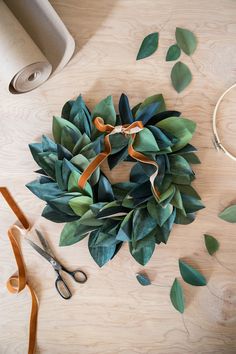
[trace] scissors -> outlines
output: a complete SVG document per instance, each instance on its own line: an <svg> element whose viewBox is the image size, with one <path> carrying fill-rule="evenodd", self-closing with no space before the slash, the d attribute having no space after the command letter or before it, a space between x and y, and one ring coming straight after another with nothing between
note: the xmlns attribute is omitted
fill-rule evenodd
<svg viewBox="0 0 236 354"><path fill-rule="evenodd" d="M43 249L36 244L32 241L30 239L26 238L25 239L35 250L51 264L57 274L57 277L55 282L55 286L57 291L62 298L66 299L70 299L72 296L72 294L64 279L63 278L60 273L62 271L68 274L72 277L74 281L81 284L86 282L87 281L87 277L86 273L81 270L77 269L73 271L70 271L63 266L62 264L57 261L47 241L40 231L36 229L36 232Z"/></svg>

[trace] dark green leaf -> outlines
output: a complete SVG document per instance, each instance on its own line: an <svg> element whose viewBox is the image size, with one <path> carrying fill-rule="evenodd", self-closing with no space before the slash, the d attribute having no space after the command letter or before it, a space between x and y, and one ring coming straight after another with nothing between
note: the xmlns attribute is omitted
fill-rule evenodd
<svg viewBox="0 0 236 354"><path fill-rule="evenodd" d="M147 286L152 284L150 280L147 275L137 273L136 276L136 278L141 285L143 286Z"/></svg>
<svg viewBox="0 0 236 354"><path fill-rule="evenodd" d="M96 226L100 226L104 224L104 220L97 219L91 210L88 210L80 219L80 223L81 225Z"/></svg>
<svg viewBox="0 0 236 354"><path fill-rule="evenodd" d="M168 204L165 208L161 207L155 200L156 199L151 199L153 200L148 201L147 205L147 209L149 213L153 219L157 220L159 226L162 226L166 221L172 213L173 209L172 205Z"/></svg>
<svg viewBox="0 0 236 354"><path fill-rule="evenodd" d="M109 202L114 200L114 195L111 184L105 176L101 174L100 177L98 185L98 200L101 202Z"/></svg>
<svg viewBox="0 0 236 354"><path fill-rule="evenodd" d="M182 260L179 260L179 267L181 275L184 281L189 284L196 286L204 286L207 284L207 280L206 279L201 273L191 266Z"/></svg>
<svg viewBox="0 0 236 354"><path fill-rule="evenodd" d="M86 225L82 225L78 219L77 221L71 222L66 224L63 229L61 233L60 242L60 246L68 246L78 242L87 236L88 233L98 228L98 226L92 225L93 226Z"/></svg>
<svg viewBox="0 0 236 354"><path fill-rule="evenodd" d="M176 277L171 288L170 294L170 298L172 303L176 310L180 312L180 313L184 313L185 305L185 301L184 296L183 289L177 278Z"/></svg>
<svg viewBox="0 0 236 354"><path fill-rule="evenodd" d="M41 183L37 180L36 180L26 184L26 187L34 194L39 198L45 201L47 201L61 196L62 192L58 187L57 183L52 182L48 183Z"/></svg>
<svg viewBox="0 0 236 354"><path fill-rule="evenodd" d="M177 27L176 30L175 34L177 43L179 47L183 50L185 54L189 55L189 56L193 54L197 46L197 40L194 34L190 31L186 29L180 28Z"/></svg>
<svg viewBox="0 0 236 354"><path fill-rule="evenodd" d="M156 32L154 32L145 37L140 47L136 60L139 60L148 57L154 53L157 50L158 46L158 42L159 34Z"/></svg>
<svg viewBox="0 0 236 354"><path fill-rule="evenodd" d="M178 93L182 92L190 83L192 80L192 75L187 65L179 61L173 67L171 73L171 78L172 84L175 89Z"/></svg>
<svg viewBox="0 0 236 354"><path fill-rule="evenodd" d="M56 223L63 223L68 222L70 223L78 219L78 216L74 215L74 216L69 215L59 211L60 210L51 207L51 206L48 205L43 209L42 216L45 218Z"/></svg>
<svg viewBox="0 0 236 354"><path fill-rule="evenodd" d="M218 243L217 239L210 235L206 234L204 234L204 237L205 245L209 254L212 255L219 249L219 241Z"/></svg>
<svg viewBox="0 0 236 354"><path fill-rule="evenodd" d="M48 136L43 135L42 138L42 148L44 152L55 152L56 154L57 150L57 145L54 141L47 137Z"/></svg>
<svg viewBox="0 0 236 354"><path fill-rule="evenodd" d="M144 238L156 227L157 223L157 221L151 217L145 207L145 209L138 208L140 209L135 209L133 213L133 234L132 236L134 240L140 240Z"/></svg>
<svg viewBox="0 0 236 354"><path fill-rule="evenodd" d="M74 102L73 100L68 100L70 101L67 101L64 105L62 109L61 116L65 119L70 120L70 113L72 106Z"/></svg>
<svg viewBox="0 0 236 354"><path fill-rule="evenodd" d="M130 241L132 236L133 224L132 217L133 219L133 210L127 214L124 218L120 226L120 228L116 237L117 240L122 241Z"/></svg>
<svg viewBox="0 0 236 354"><path fill-rule="evenodd" d="M223 210L219 215L220 218L225 221L232 223L236 223L236 205L232 205L228 207Z"/></svg>
<svg viewBox="0 0 236 354"><path fill-rule="evenodd" d="M155 94L145 99L143 103L140 104L135 112L135 116L136 120L140 119L141 116L148 114L150 118L155 115L166 110L166 107L164 99L162 94ZM147 108L151 106L153 108L151 111L151 115L149 111L147 113ZM154 123L150 123L148 124L152 124ZM155 104L157 105L152 105Z"/></svg>
<svg viewBox="0 0 236 354"><path fill-rule="evenodd" d="M53 199L48 201L48 205L49 205L55 209L59 210L59 211L68 215L75 216L75 214L71 207L70 206L70 201L73 196L67 195L66 194L58 198Z"/></svg>
<svg viewBox="0 0 236 354"><path fill-rule="evenodd" d="M89 244L88 242L89 251L92 257L97 264L101 267L111 259L116 249L116 244L111 245L108 247L100 246L96 245L97 240L99 236L99 231L91 232L91 233L89 237Z"/></svg>
<svg viewBox="0 0 236 354"><path fill-rule="evenodd" d="M184 215L182 211L177 209L176 212L176 216L174 222L175 224L179 224L186 225L192 223L195 219L195 214L193 213L186 214L185 212Z"/></svg>
<svg viewBox="0 0 236 354"><path fill-rule="evenodd" d="M184 208L187 214L189 213L193 213L204 208L206 208L205 207L201 201L199 199L189 195L186 195L182 194L182 199Z"/></svg>
<svg viewBox="0 0 236 354"><path fill-rule="evenodd" d="M185 154L183 155L186 160L191 164L200 164L201 162L197 155L193 153L187 153L189 154Z"/></svg>
<svg viewBox="0 0 236 354"><path fill-rule="evenodd" d="M130 249L130 253L139 264L144 265L149 261L154 251L155 247L155 238L153 234L150 234L141 240L132 242L129 242Z"/></svg>
<svg viewBox="0 0 236 354"><path fill-rule="evenodd" d="M166 61L173 61L178 59L181 53L181 51L178 45L176 44L172 45L171 45L168 50L166 56Z"/></svg>
<svg viewBox="0 0 236 354"><path fill-rule="evenodd" d="M120 98L119 105L119 112L122 124L131 124L134 120L133 115L130 108L128 97L123 93L122 94Z"/></svg>
<svg viewBox="0 0 236 354"><path fill-rule="evenodd" d="M155 237L159 242L162 242L166 244L167 242L175 220L176 214L176 208L174 208L172 213L166 221L162 226L162 227L157 226Z"/></svg>

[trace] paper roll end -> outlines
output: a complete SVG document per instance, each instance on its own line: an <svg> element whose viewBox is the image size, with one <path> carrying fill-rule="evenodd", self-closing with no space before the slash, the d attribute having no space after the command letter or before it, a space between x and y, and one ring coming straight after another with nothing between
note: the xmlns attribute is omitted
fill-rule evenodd
<svg viewBox="0 0 236 354"><path fill-rule="evenodd" d="M35 89L45 82L49 77L52 71L52 65L47 62L38 62L27 66L20 71L14 76L9 85L9 91L14 94L21 93L25 93Z"/></svg>

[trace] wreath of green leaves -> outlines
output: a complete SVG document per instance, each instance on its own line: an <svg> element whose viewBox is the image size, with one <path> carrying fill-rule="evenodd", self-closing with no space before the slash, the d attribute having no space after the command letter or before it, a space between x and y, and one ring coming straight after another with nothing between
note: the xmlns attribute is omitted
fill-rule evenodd
<svg viewBox="0 0 236 354"><path fill-rule="evenodd" d="M119 103L119 114L116 114L111 95L96 105L91 114L81 95L75 100L68 101L64 106L60 117L53 117L53 140L43 135L41 143L34 143L29 145L33 158L40 167L39 171L40 177L27 185L31 192L47 203L42 213L45 218L58 223L66 223L62 231L60 239L60 246L67 246L77 243L89 235L88 246L91 255L98 265L102 266L116 255L124 242L128 242L130 252L137 262L144 265L148 262L152 255L156 246L161 243L167 243L173 224L190 224L195 218L195 212L204 207L198 194L191 185L195 175L190 164L201 163L195 153L196 149L189 143L194 133L196 125L193 121L180 116L180 112L166 110L165 102L161 94L149 97L131 109L126 95L122 94ZM106 124L117 125L130 124L136 120L142 121L144 128L141 132L137 134L134 143L134 148L157 163L159 168L155 183L160 195L158 201L153 194L149 178L153 173L153 166L134 161L128 154L128 146L130 137L122 134L115 134L110 136L112 152L108 158L108 164L111 169L123 161L137 162L132 167L129 181L122 183L111 184L100 168L95 171L86 184L83 190L78 187L78 181L82 173L96 155L104 150L104 133L99 132L93 124L93 119L98 116L102 117Z"/></svg>

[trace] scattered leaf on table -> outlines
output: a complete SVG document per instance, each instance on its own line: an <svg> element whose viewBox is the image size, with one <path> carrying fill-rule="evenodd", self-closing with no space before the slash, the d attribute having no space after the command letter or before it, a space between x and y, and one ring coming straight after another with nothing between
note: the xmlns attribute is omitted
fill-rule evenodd
<svg viewBox="0 0 236 354"><path fill-rule="evenodd" d="M140 47L136 60L139 60L150 56L156 51L158 47L158 43L159 35L157 32L154 32L145 37Z"/></svg>
<svg viewBox="0 0 236 354"><path fill-rule="evenodd" d="M171 73L171 78L172 84L176 91L179 93L185 89L190 83L192 79L192 75L187 65L179 61L173 67Z"/></svg>
<svg viewBox="0 0 236 354"><path fill-rule="evenodd" d="M177 43L180 48L184 51L184 53L190 56L193 54L196 49L197 45L197 40L195 35L190 31L186 29L180 28L177 27L176 30L175 34Z"/></svg>
<svg viewBox="0 0 236 354"><path fill-rule="evenodd" d="M185 308L185 301L184 296L183 289L180 283L176 277L171 288L170 294L170 298L172 303L176 310L180 312L181 313L183 313Z"/></svg>
<svg viewBox="0 0 236 354"><path fill-rule="evenodd" d="M206 234L204 234L205 245L209 254L212 255L219 249L219 243L213 236Z"/></svg>
<svg viewBox="0 0 236 354"><path fill-rule="evenodd" d="M168 50L166 56L166 61L172 61L176 60L180 57L181 51L181 50L177 44L173 44L175 45L171 45Z"/></svg>
<svg viewBox="0 0 236 354"><path fill-rule="evenodd" d="M136 276L136 278L138 281L142 286L146 286L151 285L151 282L147 275L137 273Z"/></svg>
<svg viewBox="0 0 236 354"><path fill-rule="evenodd" d="M201 273L191 266L185 262L181 260L179 260L179 267L181 275L184 281L189 284L196 286L205 286L207 283L206 279Z"/></svg>
<svg viewBox="0 0 236 354"><path fill-rule="evenodd" d="M225 221L232 223L236 223L236 205L232 205L228 207L223 210L219 215L219 217Z"/></svg>

